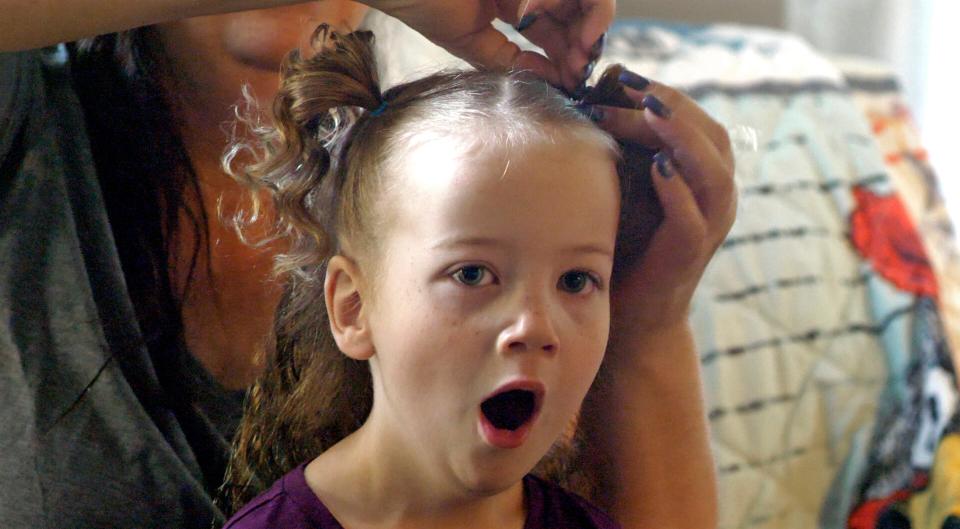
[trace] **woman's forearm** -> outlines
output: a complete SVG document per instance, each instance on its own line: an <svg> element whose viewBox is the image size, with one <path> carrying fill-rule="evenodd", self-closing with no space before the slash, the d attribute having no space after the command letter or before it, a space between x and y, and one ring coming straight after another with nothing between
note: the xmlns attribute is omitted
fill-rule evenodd
<svg viewBox="0 0 960 529"><path fill-rule="evenodd" d="M0 0L0 51L12 51L36 48L86 37L125 30L141 26L196 16L300 3L304 0L75 0L65 1L43 0Z"/></svg>
<svg viewBox="0 0 960 529"><path fill-rule="evenodd" d="M714 466L709 443L698 357L689 326L685 324L642 336L630 333L611 337L608 360L594 393L586 402L582 417L589 452L582 464L590 464L600 475L596 476L600 485L596 500L610 510L626 529L653 528L713 529L717 522L717 496Z"/></svg>

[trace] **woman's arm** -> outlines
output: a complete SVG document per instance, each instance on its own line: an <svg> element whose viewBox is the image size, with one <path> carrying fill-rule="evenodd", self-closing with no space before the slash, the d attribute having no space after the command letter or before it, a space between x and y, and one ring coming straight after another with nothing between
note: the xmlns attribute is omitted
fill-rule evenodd
<svg viewBox="0 0 960 529"><path fill-rule="evenodd" d="M12 51L30 49L102 34L116 32L142 26L198 16L294 4L303 0L142 0L138 1L118 0L73 0L64 2L52 0L1 0L0 5L0 51Z"/></svg>
<svg viewBox="0 0 960 529"><path fill-rule="evenodd" d="M584 67L599 56L600 37L606 32L614 17L615 0L363 0L362 3L396 17L438 45L477 66L501 69L516 67L531 69L554 84L573 90L583 79ZM185 18L303 3L299 0L76 0L62 2L48 0L0 0L0 52L28 49ZM495 18L517 25L524 16L524 36L545 50L547 55L522 51L491 25Z"/></svg>
<svg viewBox="0 0 960 529"><path fill-rule="evenodd" d="M688 321L691 299L708 263L732 226L736 209L733 156L726 131L685 94L625 71L620 77L626 93L640 110L606 107L599 109L600 125L615 136L659 149L652 168L652 181L663 210L663 219L642 257L615 279L611 296L612 317L610 343L597 389L586 404L582 418L588 447L596 450L586 455L586 464L594 464L601 489L597 496L627 529L652 528L713 529L717 523L717 497L714 465L710 451L699 360Z"/></svg>
<svg viewBox="0 0 960 529"><path fill-rule="evenodd" d="M596 391L584 407L583 426L592 452L581 463L595 468L600 490L596 501L609 510L625 529L653 528L662 529L709 529L717 526L717 497L713 462L710 451L699 369L699 361L688 325L679 325L656 333L620 337L608 350L621 361L606 364Z"/></svg>

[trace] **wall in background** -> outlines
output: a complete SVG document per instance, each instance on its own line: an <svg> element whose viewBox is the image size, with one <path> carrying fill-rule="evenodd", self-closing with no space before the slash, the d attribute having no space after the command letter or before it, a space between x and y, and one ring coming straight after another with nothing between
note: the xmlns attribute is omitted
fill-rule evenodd
<svg viewBox="0 0 960 529"><path fill-rule="evenodd" d="M638 17L698 23L721 21L755 25L763 25L775 27L783 27L785 16L784 0L641 0L617 0L617 17Z"/></svg>

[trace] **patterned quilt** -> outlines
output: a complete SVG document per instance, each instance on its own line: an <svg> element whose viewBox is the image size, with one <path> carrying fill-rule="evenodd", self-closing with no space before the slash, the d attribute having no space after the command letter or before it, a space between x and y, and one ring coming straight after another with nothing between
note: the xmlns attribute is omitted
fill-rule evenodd
<svg viewBox="0 0 960 529"><path fill-rule="evenodd" d="M960 302L960 261L936 182L893 77L886 70L863 60L827 58L790 33L726 25L694 26L626 20L613 27L601 65L618 62L643 75L683 88L731 131L735 139L740 202L737 222L709 268L695 298L692 319L701 353L720 491L721 528L960 528L960 431L956 417L958 393L951 351L958 351ZM460 63L417 36L375 16L369 21L384 49L405 51L384 58L385 80L391 82Z"/></svg>

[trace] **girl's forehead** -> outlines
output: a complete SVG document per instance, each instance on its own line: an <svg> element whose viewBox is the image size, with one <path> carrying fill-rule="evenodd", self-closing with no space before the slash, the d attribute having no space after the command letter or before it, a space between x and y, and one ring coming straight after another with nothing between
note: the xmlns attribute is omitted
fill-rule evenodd
<svg viewBox="0 0 960 529"><path fill-rule="evenodd" d="M599 157L614 160L616 156L614 144L604 133L582 126L569 126L565 128L546 123L540 128L532 126L499 133L480 130L466 130L425 131L401 142L402 146L394 149L393 179L415 185L436 185L451 180L463 185L471 183L483 184L488 176L504 177L509 171L511 164L540 160L547 162L552 158L578 153L593 158Z"/></svg>
<svg viewBox="0 0 960 529"><path fill-rule="evenodd" d="M470 231L480 234L484 231L509 236L533 233L552 223L561 215L575 220L584 225L610 225L610 232L614 234L619 210L619 190L613 153L603 141L590 141L589 136L566 134L539 138L517 145L470 144L453 138L443 138L419 144L398 160L394 185L386 200L395 204L396 215L387 223L405 232L424 236L440 236L441 232Z"/></svg>

